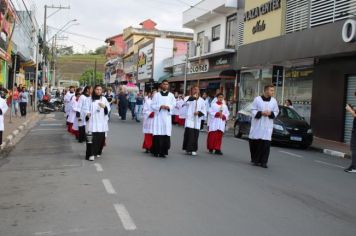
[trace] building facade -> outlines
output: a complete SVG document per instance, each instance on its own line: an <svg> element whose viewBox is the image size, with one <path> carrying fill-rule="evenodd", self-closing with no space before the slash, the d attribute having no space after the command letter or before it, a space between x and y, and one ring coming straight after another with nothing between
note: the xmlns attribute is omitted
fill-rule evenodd
<svg viewBox="0 0 356 236"><path fill-rule="evenodd" d="M240 93L240 107L251 101L253 97L261 94L263 85L272 83L276 85L276 97L281 104L287 99L291 99L297 112L303 116L311 123L315 136L340 142L348 143L350 139L352 118L345 113L345 103L356 104L354 93L356 89L356 69L355 65L356 53L356 23L354 19L356 0L339 1L335 0L316 1L312 0L271 0L267 1L246 1L245 16L245 42L239 49L238 66L241 70ZM249 38L248 34L257 35Z"/></svg>

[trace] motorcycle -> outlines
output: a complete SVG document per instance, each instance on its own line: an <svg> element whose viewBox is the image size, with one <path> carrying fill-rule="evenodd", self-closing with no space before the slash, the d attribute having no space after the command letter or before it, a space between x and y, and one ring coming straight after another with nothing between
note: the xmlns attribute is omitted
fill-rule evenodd
<svg viewBox="0 0 356 236"><path fill-rule="evenodd" d="M49 112L61 111L64 109L64 105L62 100L59 98L51 98L50 101L46 101L42 100L38 102L38 109L39 113L46 114L51 113Z"/></svg>

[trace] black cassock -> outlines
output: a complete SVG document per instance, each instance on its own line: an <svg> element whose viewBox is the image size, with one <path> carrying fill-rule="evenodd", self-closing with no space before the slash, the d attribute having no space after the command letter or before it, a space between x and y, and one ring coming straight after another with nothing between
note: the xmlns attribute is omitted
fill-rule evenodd
<svg viewBox="0 0 356 236"><path fill-rule="evenodd" d="M170 140L170 136L164 135L154 135L153 137L153 141L152 146L151 153L155 155L168 155L168 151L170 148L171 144Z"/></svg>
<svg viewBox="0 0 356 236"><path fill-rule="evenodd" d="M251 157L251 162L257 164L267 164L270 152L271 141L259 139L258 140L250 139L249 142Z"/></svg>
<svg viewBox="0 0 356 236"><path fill-rule="evenodd" d="M187 151L188 152L195 152L198 150L198 146L199 130L197 129L190 128L186 127L185 130L184 135L183 146L183 150Z"/></svg>

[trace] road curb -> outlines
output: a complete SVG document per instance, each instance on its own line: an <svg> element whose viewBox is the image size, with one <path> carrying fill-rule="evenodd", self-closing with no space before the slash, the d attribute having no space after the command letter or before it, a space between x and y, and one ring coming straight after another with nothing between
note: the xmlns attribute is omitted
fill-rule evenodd
<svg viewBox="0 0 356 236"><path fill-rule="evenodd" d="M4 141L0 146L0 150L4 150L14 145L14 140L17 136L21 134L30 123L31 122L37 119L40 116L37 114L35 114L28 120L24 122L9 135L4 139Z"/></svg>
<svg viewBox="0 0 356 236"><path fill-rule="evenodd" d="M350 159L351 159L351 155L347 153L345 153L338 151L329 149L325 149L311 146L310 149L312 149L319 152L323 153L327 155L339 158Z"/></svg>

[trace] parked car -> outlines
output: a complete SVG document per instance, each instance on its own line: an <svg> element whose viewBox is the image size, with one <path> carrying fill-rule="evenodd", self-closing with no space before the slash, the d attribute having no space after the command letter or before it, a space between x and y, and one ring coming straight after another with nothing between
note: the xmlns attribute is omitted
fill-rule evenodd
<svg viewBox="0 0 356 236"><path fill-rule="evenodd" d="M306 122L304 118L299 115L294 109L284 106L279 106L280 111L274 122L272 138L272 142L277 143L291 145L295 145L300 147L304 149L308 148L313 142L313 133L310 125ZM251 123L251 110L252 102L244 108L239 111L234 126L234 134L236 138L240 138L244 135L248 135L250 131Z"/></svg>

